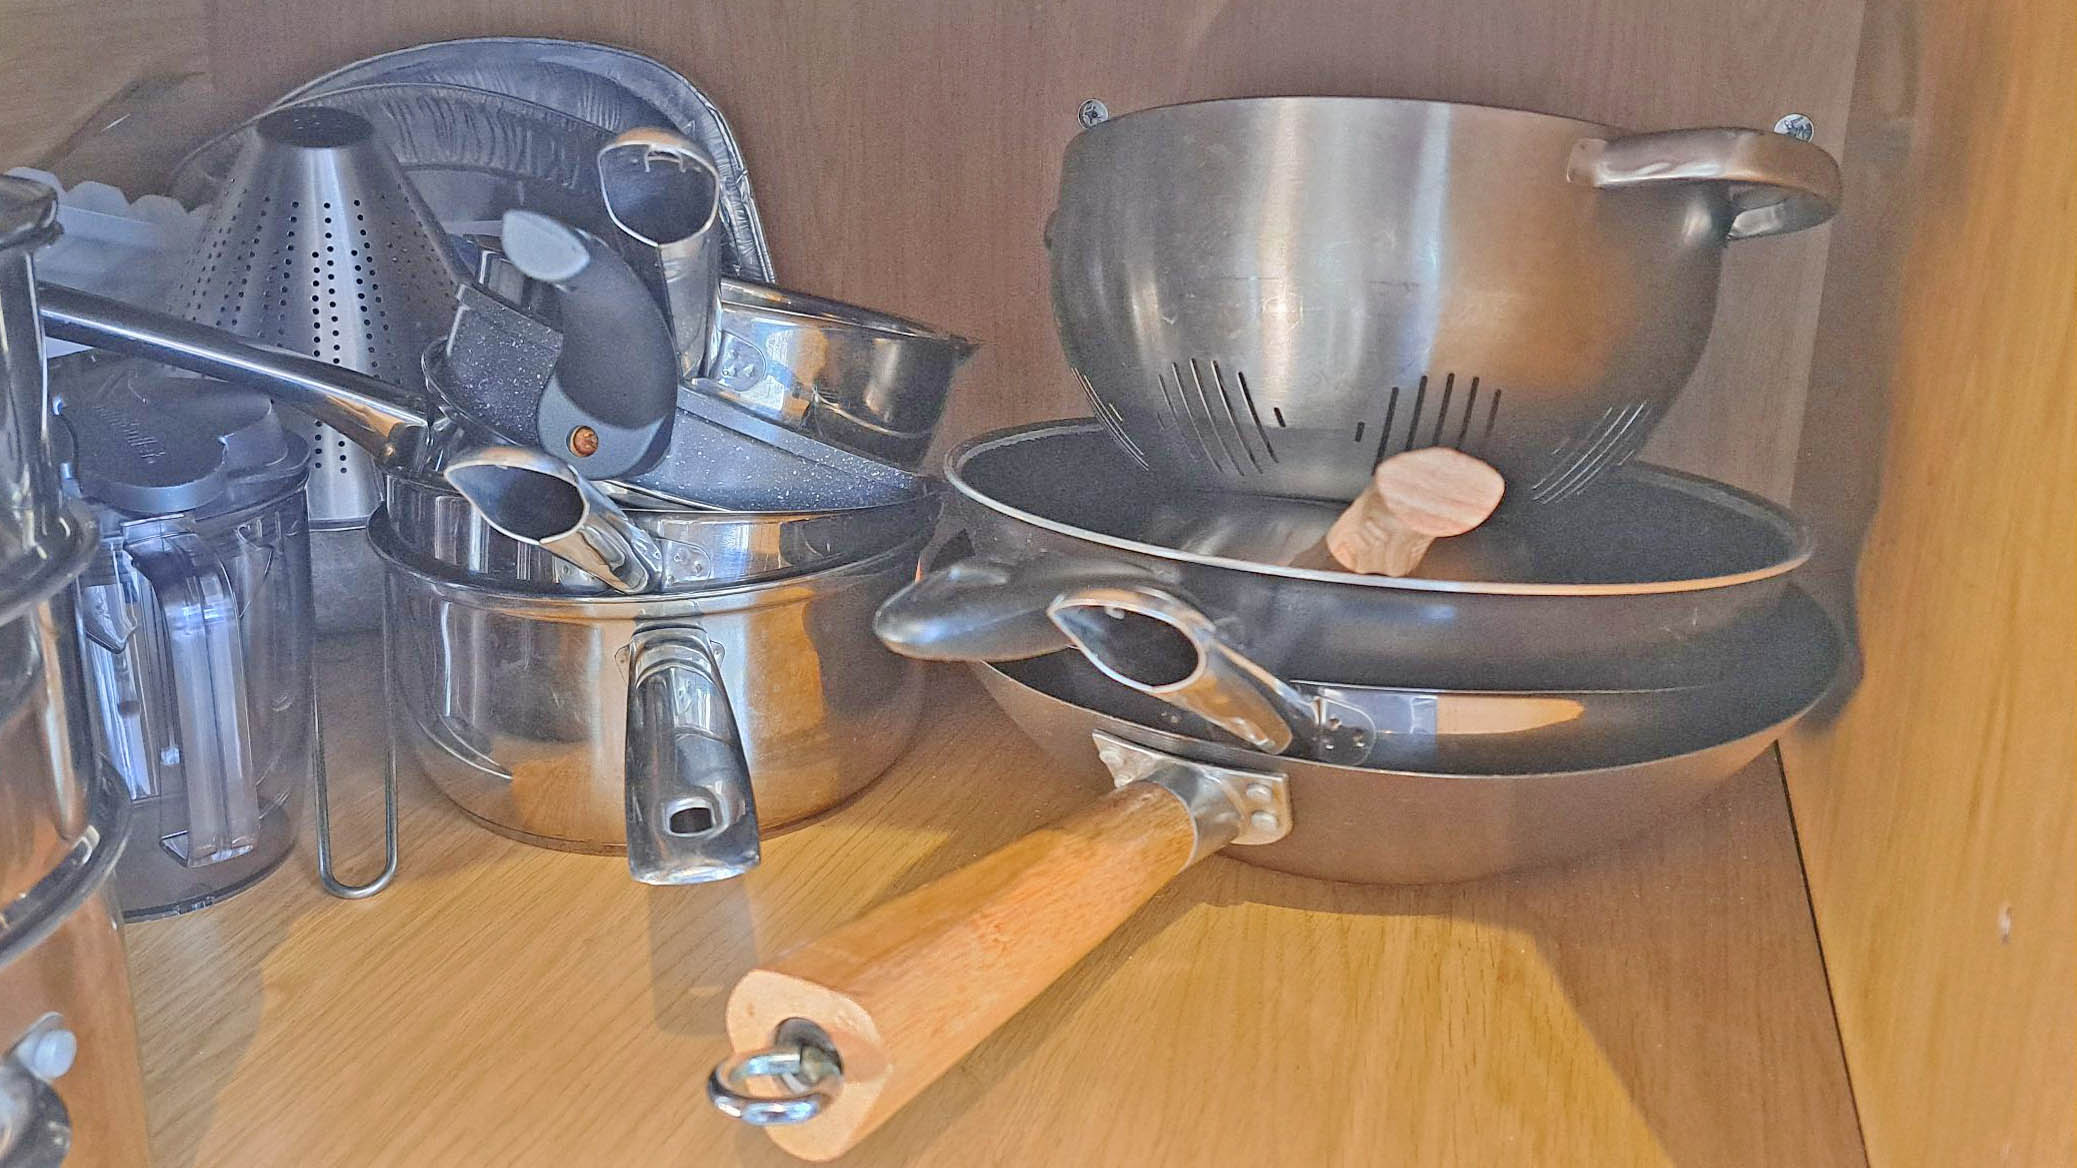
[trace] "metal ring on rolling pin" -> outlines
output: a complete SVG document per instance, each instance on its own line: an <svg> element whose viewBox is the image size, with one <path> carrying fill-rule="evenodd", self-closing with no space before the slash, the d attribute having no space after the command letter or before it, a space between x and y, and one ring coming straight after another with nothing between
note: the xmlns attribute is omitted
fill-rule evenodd
<svg viewBox="0 0 2077 1168"><path fill-rule="evenodd" d="M773 1046L723 1060L710 1074L706 1087L710 1102L724 1114L754 1126L784 1126L800 1124L817 1117L834 1100L842 1085L842 1063L825 1031L806 1019L794 1018L782 1022L773 1035ZM759 1095L746 1092L748 1079L772 1078L788 1089L788 1095Z"/></svg>

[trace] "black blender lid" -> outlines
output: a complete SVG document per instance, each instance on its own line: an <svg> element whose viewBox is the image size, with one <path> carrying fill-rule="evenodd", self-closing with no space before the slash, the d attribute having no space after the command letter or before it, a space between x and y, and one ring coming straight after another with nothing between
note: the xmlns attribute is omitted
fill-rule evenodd
<svg viewBox="0 0 2077 1168"><path fill-rule="evenodd" d="M261 395L178 374L142 361L95 362L58 382L59 416L70 439L73 479L86 499L133 514L158 515L206 508L219 501L235 482L272 471L300 472L303 451L281 428L270 401Z"/></svg>

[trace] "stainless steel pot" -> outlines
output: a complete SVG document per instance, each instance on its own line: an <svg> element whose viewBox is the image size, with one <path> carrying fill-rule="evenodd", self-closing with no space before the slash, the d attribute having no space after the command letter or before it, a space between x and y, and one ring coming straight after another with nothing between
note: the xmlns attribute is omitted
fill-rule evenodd
<svg viewBox="0 0 2077 1168"><path fill-rule="evenodd" d="M1388 454L1423 445L1455 445L1497 465L1519 500L1563 498L1633 453L1692 371L1709 335L1725 242L1803 229L1828 219L1838 199L1838 167L1822 149L1778 133L1712 128L1638 134L1575 119L1483 106L1393 99L1285 97L1213 101L1146 110L1087 128L1068 147L1049 233L1054 308L1066 354L1122 446L1164 474L1199 486L1342 500L1358 495L1371 468Z"/></svg>
<svg viewBox="0 0 2077 1168"><path fill-rule="evenodd" d="M385 629L393 720L402 745L449 798L495 830L544 846L591 852L627 851L635 878L650 883L686 883L729 877L755 866L759 829L783 825L831 806L870 782L906 748L920 710L922 675L917 665L882 648L871 633L871 615L886 596L913 577L922 537L866 559L802 576L720 589L636 596L555 596L486 589L417 554L401 542L383 511L370 530L389 567Z"/></svg>
<svg viewBox="0 0 2077 1168"><path fill-rule="evenodd" d="M925 456L941 420L956 371L976 349L975 343L912 321L836 301L739 279L723 279L706 377L689 383L778 423L854 451L914 470Z"/></svg>
<svg viewBox="0 0 2077 1168"><path fill-rule="evenodd" d="M0 1162L128 1168L148 1163L146 1118L127 973L110 881L128 833L129 801L119 777L97 770L87 724L69 584L94 551L92 520L78 509L58 512L55 529L40 548L35 572L8 580L0 606L0 1158Z"/></svg>
<svg viewBox="0 0 2077 1168"><path fill-rule="evenodd" d="M1803 525L1781 508L1727 486L1657 468L1628 467L1589 494L1512 519L1502 517L1430 551L1421 577L1387 577L1283 566L1322 537L1339 509L1310 501L1189 491L1138 467L1091 422L1051 422L981 436L948 455L946 472L955 496L940 566L890 603L877 620L881 636L905 652L945 660L1010 660L1068 648L1068 638L1046 615L1047 606L1072 587L1110 582L1146 584L1175 591L1216 619L1231 622L1257 662L1286 677L1469 690L1569 689L1667 683L1639 673L1705 644L1775 602L1812 545Z"/></svg>
<svg viewBox="0 0 2077 1168"><path fill-rule="evenodd" d="M0 1164L128 1168L149 1163L143 1092L125 962L108 882L126 835L128 801L119 781L95 769L73 621L72 582L94 552L94 523L85 509L59 496L31 251L55 235L53 195L39 184L0 176L0 473Z"/></svg>

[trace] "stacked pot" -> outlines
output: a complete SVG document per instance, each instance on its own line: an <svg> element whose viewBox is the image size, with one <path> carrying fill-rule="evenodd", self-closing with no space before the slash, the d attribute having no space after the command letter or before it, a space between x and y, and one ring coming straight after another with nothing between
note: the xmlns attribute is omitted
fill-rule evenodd
<svg viewBox="0 0 2077 1168"><path fill-rule="evenodd" d="M119 777L97 767L84 702L84 676L73 624L73 581L95 553L95 524L85 508L62 501L53 451L30 252L55 236L52 192L37 184L0 176L0 436L0 659L0 967L0 1163L135 1165L147 1162L145 1117L133 1017L110 877L124 848L131 803Z"/></svg>
<svg viewBox="0 0 2077 1168"><path fill-rule="evenodd" d="M913 575L939 506L935 482L917 474L969 342L910 321L772 286L765 242L732 134L705 96L655 61L600 46L503 38L419 46L328 74L188 158L174 176L176 193L213 204L184 321L72 291L50 290L42 314L54 335L254 387L314 422L321 476L379 479L380 505L365 523L380 568L394 760L411 759L464 810L495 830L548 847L627 854L636 880L669 885L732 877L757 863L760 832L830 807L877 776L906 746L918 718L921 671L873 638L871 614ZM370 895L396 868L392 802L389 869L357 887L320 870L336 895ZM388 348L399 336L423 337L404 373Z"/></svg>

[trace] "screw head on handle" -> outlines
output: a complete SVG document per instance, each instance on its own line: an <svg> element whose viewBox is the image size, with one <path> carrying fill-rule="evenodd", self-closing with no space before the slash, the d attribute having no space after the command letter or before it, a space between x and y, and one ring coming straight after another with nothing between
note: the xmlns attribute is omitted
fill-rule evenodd
<svg viewBox="0 0 2077 1168"><path fill-rule="evenodd" d="M1814 123L1806 114L1792 112L1781 117L1773 126L1774 131L1806 142L1811 141L1814 134Z"/></svg>
<svg viewBox="0 0 2077 1168"><path fill-rule="evenodd" d="M1084 101L1078 109L1078 122L1085 128L1092 127L1109 120L1110 114L1104 102L1095 98Z"/></svg>

